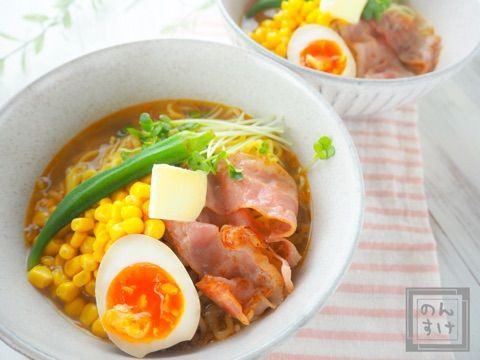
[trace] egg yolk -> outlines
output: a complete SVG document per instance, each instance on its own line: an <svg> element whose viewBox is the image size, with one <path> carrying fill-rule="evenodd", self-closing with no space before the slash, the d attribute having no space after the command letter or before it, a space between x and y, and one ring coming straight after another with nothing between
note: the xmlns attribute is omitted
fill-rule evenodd
<svg viewBox="0 0 480 360"><path fill-rule="evenodd" d="M312 42L300 52L300 61L301 65L317 70L334 74L341 75L345 70L347 59L340 46L335 42L331 40L317 40Z"/></svg>
<svg viewBox="0 0 480 360"><path fill-rule="evenodd" d="M157 339L165 338L176 326L183 312L184 304L184 299L180 289L173 278L163 269L155 264L147 263L138 263L127 267L117 274L110 284L107 294L106 305L107 310L102 319L102 323L108 333L112 333L131 342L147 342Z"/></svg>

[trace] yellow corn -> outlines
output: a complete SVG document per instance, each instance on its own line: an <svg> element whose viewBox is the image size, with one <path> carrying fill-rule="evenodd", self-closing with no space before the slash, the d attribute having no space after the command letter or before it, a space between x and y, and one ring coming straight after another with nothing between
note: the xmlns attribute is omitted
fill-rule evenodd
<svg viewBox="0 0 480 360"><path fill-rule="evenodd" d="M100 199L99 205L112 204L112 200L108 197L105 198L104 197L101 201Z"/></svg>
<svg viewBox="0 0 480 360"><path fill-rule="evenodd" d="M43 252L44 255L54 256L57 255L60 248L62 244L62 241L59 239L53 239L49 241Z"/></svg>
<svg viewBox="0 0 480 360"><path fill-rule="evenodd" d="M81 263L81 256L77 256L65 262L64 268L64 272L68 277L72 278L78 273L82 270Z"/></svg>
<svg viewBox="0 0 480 360"><path fill-rule="evenodd" d="M125 230L123 229L122 224L123 223L117 223L112 226L109 231L110 239L112 240L116 240L121 237L127 234Z"/></svg>
<svg viewBox="0 0 480 360"><path fill-rule="evenodd" d="M79 318L80 322L85 326L90 326L98 317L98 312L97 307L96 305L92 303L88 303L82 310L82 311Z"/></svg>
<svg viewBox="0 0 480 360"><path fill-rule="evenodd" d="M132 205L125 205L127 206L123 206L121 210L121 216L124 220L129 218L136 217L141 218L143 214L141 209L136 206Z"/></svg>
<svg viewBox="0 0 480 360"><path fill-rule="evenodd" d="M64 306L64 312L68 315L72 317L76 317L80 316L85 305L85 300L80 297L76 298L70 302L66 303Z"/></svg>
<svg viewBox="0 0 480 360"><path fill-rule="evenodd" d="M114 201L122 201L128 194L128 193L122 190L120 190L113 193L112 197Z"/></svg>
<svg viewBox="0 0 480 360"><path fill-rule="evenodd" d="M69 243L73 248L77 248L81 247L81 246L86 238L87 238L87 234L86 233L78 232L74 232L74 233Z"/></svg>
<svg viewBox="0 0 480 360"><path fill-rule="evenodd" d="M142 203L139 197L129 194L124 200L124 204L129 205L134 205L138 207L141 207Z"/></svg>
<svg viewBox="0 0 480 360"><path fill-rule="evenodd" d="M158 239L162 238L165 232L165 225L163 221L162 220L154 219L149 219L145 221L144 235L150 236L156 239Z"/></svg>
<svg viewBox="0 0 480 360"><path fill-rule="evenodd" d="M61 284L57 287L56 294L58 298L65 302L70 302L78 296L80 291L78 287L75 286L73 282L69 281L66 281Z"/></svg>
<svg viewBox="0 0 480 360"><path fill-rule="evenodd" d="M74 276L72 282L73 280L74 285L80 288L81 287L85 285L91 280L92 276L91 277L91 272L83 270L82 270Z"/></svg>
<svg viewBox="0 0 480 360"><path fill-rule="evenodd" d="M94 227L94 233L95 237L98 237L99 235L100 234L107 231L107 227L105 223L99 222L97 222Z"/></svg>
<svg viewBox="0 0 480 360"><path fill-rule="evenodd" d="M67 243L61 245L59 252L59 256L66 260L72 259L77 253L77 249L76 249L69 244Z"/></svg>
<svg viewBox="0 0 480 360"><path fill-rule="evenodd" d="M106 223L112 216L112 210L113 206L110 202L106 204L100 205L95 211L95 219L98 221Z"/></svg>
<svg viewBox="0 0 480 360"><path fill-rule="evenodd" d="M112 211L111 220L114 222L118 222L122 220L121 215L121 210L123 206L122 202L120 201L115 201L112 206Z"/></svg>
<svg viewBox="0 0 480 360"><path fill-rule="evenodd" d="M45 212L41 211L40 212L36 212L32 219L32 222L40 227L43 227L45 224L48 218L49 214Z"/></svg>
<svg viewBox="0 0 480 360"><path fill-rule="evenodd" d="M139 218L135 217L131 218L129 218L123 221L121 224L122 229L128 234L139 234L143 233L144 229L144 225L143 221Z"/></svg>
<svg viewBox="0 0 480 360"><path fill-rule="evenodd" d="M103 338L106 338L106 334L101 323L99 319L96 319L91 326L91 331L95 336Z"/></svg>
<svg viewBox="0 0 480 360"><path fill-rule="evenodd" d="M71 227L73 231L86 232L93 230L94 226L94 221L92 220L94 219L82 217L84 218L77 218L73 219L71 223Z"/></svg>
<svg viewBox="0 0 480 360"><path fill-rule="evenodd" d="M28 272L28 280L29 280L31 284L40 289L46 288L47 287L52 283L53 279L52 274L49 268L43 265L38 265L34 267Z"/></svg>
<svg viewBox="0 0 480 360"><path fill-rule="evenodd" d="M57 266L63 267L66 261L66 260L61 257L58 254L55 256L54 265Z"/></svg>
<svg viewBox="0 0 480 360"><path fill-rule="evenodd" d="M57 287L62 283L68 280L64 273L62 269L63 268L58 267L52 270L53 284Z"/></svg>
<svg viewBox="0 0 480 360"><path fill-rule="evenodd" d="M95 280L91 280L84 286L84 290L89 296L94 297L95 295Z"/></svg>
<svg viewBox="0 0 480 360"><path fill-rule="evenodd" d="M150 196L150 185L142 182L135 182L131 187L129 193L134 196L141 199L148 199Z"/></svg>
<svg viewBox="0 0 480 360"><path fill-rule="evenodd" d="M85 218L94 219L95 209L90 209L86 211L85 210L84 216Z"/></svg>
<svg viewBox="0 0 480 360"><path fill-rule="evenodd" d="M49 267L49 268L53 266L55 258L52 256L42 256L40 259L40 263L45 266Z"/></svg>
<svg viewBox="0 0 480 360"><path fill-rule="evenodd" d="M149 216L149 210L150 200L146 200L142 205L142 211L145 217L148 218Z"/></svg>
<svg viewBox="0 0 480 360"><path fill-rule="evenodd" d="M95 238L90 236L88 237L87 237L83 243L80 248L80 250L82 254L93 253L93 244L95 240Z"/></svg>
<svg viewBox="0 0 480 360"><path fill-rule="evenodd" d="M92 254L85 254L81 256L81 265L83 269L83 270L91 272L92 271L98 268L98 262L97 262Z"/></svg>

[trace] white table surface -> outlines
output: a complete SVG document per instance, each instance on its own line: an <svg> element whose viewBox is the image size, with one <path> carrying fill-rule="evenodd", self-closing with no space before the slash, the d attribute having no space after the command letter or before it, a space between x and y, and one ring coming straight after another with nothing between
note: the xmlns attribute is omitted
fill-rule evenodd
<svg viewBox="0 0 480 360"><path fill-rule="evenodd" d="M427 195L430 213L430 219L438 244L438 253L443 285L453 287L469 287L471 292L471 342L480 344L480 317L480 114L480 55L467 68L420 101L420 117L419 128L423 152ZM5 63L5 72L0 78L0 106L18 91L34 79L61 64L82 54L114 44L144 39L150 39L170 35L164 25L182 21L186 23L193 21L195 9L212 0L129 0L105 1L98 11L92 11L90 1L78 0L72 12L73 24L71 29L53 29L48 33L43 51L38 56L29 51L26 72L21 71L21 56L14 56ZM53 12L51 2L28 0L0 0L0 31L26 38L35 34L38 25L27 23L21 19L22 14L40 12ZM26 359L0 341L0 359ZM457 353L457 359L480 359L480 345L476 345L470 353ZM16 47L15 43L0 40L0 57Z"/></svg>

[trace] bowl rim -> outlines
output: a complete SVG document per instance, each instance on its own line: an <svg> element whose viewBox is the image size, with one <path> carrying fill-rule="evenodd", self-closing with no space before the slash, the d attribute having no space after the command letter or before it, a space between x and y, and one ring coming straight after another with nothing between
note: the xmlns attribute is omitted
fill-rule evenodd
<svg viewBox="0 0 480 360"><path fill-rule="evenodd" d="M431 72L419 75L400 78L388 79L379 79L342 77L318 71L295 64L265 48L249 37L245 31L235 22L226 9L224 5L224 0L217 0L217 5L224 19L227 23L251 48L274 61L283 65L296 72L298 72L305 76L311 76L319 78L320 80L337 81L347 85L362 86L360 85L375 86L384 84L393 85L405 85L414 82L419 82L439 79L449 74L453 74L458 71L480 51L480 37L474 48L462 59L439 70L435 70ZM480 1L478 5L480 7Z"/></svg>
<svg viewBox="0 0 480 360"><path fill-rule="evenodd" d="M213 41L187 38L172 38L135 41L104 48L87 53L71 60L49 71L21 89L0 108L0 120L12 105L13 106L22 99L23 94L42 86L51 77L56 76L72 66L81 66L95 58L99 54L114 53L121 49L132 46L154 46L176 42L182 42L186 45L194 43L200 43L206 46L229 49L244 53L258 61L267 62L281 72L289 81L293 81L306 88L312 97L324 106L325 110L329 115L333 124L337 127L347 144L347 150L353 161L355 181L354 185L358 193L357 218L354 225L354 237L347 255L343 259L341 269L324 295L318 298L310 310L305 313L275 337L255 349L248 350L235 359L248 359L262 355L274 346L303 325L319 310L334 293L347 271L357 247L364 219L364 198L365 192L363 174L359 156L352 138L340 117L326 100L314 87L298 74L287 69L271 59L263 57L250 49L245 49ZM18 352L31 359L58 360L20 337L10 332L7 328L0 324L0 340Z"/></svg>

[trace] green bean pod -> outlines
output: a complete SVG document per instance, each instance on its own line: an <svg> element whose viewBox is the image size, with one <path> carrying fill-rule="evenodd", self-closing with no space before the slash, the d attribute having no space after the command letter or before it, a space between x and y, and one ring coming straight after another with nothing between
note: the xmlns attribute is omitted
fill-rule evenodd
<svg viewBox="0 0 480 360"><path fill-rule="evenodd" d="M143 150L137 155L127 160L120 165L101 172L77 186L63 198L49 218L37 238L28 257L27 266L29 270L39 263L40 258L45 247L58 231L68 224L76 217L102 199L133 181L150 173L154 164L161 163L175 165L184 162L192 152L204 150L215 135L211 132L198 134L185 131L157 143Z"/></svg>
<svg viewBox="0 0 480 360"><path fill-rule="evenodd" d="M274 8L280 8L282 1L283 0L260 0L250 7L246 14L246 18L250 18L254 16L259 12Z"/></svg>

